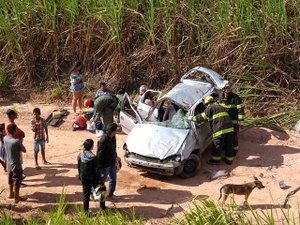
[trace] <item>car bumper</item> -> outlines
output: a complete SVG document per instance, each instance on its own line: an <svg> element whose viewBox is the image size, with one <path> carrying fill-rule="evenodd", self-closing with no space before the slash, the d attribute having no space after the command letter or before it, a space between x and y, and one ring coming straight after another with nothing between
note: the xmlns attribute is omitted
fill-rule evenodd
<svg viewBox="0 0 300 225"><path fill-rule="evenodd" d="M137 168L143 171L145 171L149 172L163 175L172 176L174 175L175 168L179 167L182 164L179 162L174 161L168 162L157 162L149 161L142 159L137 158L133 156L128 156L124 158L126 162L129 166Z"/></svg>

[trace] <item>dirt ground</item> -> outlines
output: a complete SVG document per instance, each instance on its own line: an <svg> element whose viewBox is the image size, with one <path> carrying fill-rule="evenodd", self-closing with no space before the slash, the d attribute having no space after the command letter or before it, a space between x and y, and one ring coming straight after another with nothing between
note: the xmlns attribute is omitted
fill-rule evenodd
<svg viewBox="0 0 300 225"><path fill-rule="evenodd" d="M276 211L275 215L281 217L281 208L288 193L300 186L300 148L299 133L290 132L286 134L275 132L263 128L255 127L241 132L240 137L240 151L231 167L224 164L217 166L205 164L209 156L209 152L204 155L201 168L195 177L188 179L184 179L177 177L166 177L140 172L127 166L123 159L123 166L118 175L116 193L120 198L113 203L107 202L108 207L118 209L129 213L133 208L137 216L143 216L147 224L164 224L172 217L180 218L185 210L188 210L191 205L191 199L208 196L217 202L219 195L219 190L222 185L228 183L240 184L252 181L255 174L267 188L261 190L255 189L248 200L254 210L272 209ZM19 117L16 121L17 125L27 134L23 142L28 151L24 156L24 173L28 176L24 181L28 186L21 189L21 195L26 195L29 199L16 205L8 197L7 175L0 167L0 192L3 190L0 196L0 207L10 211L14 218L19 219L40 211L48 211L57 203L61 193L65 189L67 205L67 213L71 212L75 205L81 204L82 193L80 182L77 177L76 157L81 150L81 145L86 138L92 138L95 142L98 139L95 134L85 131L72 131L71 126L75 117L68 106L70 113L59 127L49 127L50 142L46 146L46 158L52 165L42 165L42 170L35 170L32 147L33 132L29 129L32 109L37 106L41 108L42 114L45 118L55 109L60 108L53 105L27 103L23 104L0 102L1 106L0 110L1 116L0 122L6 122L5 112L8 107L15 106L19 112ZM226 170L230 172L229 177L210 180L211 173L219 170ZM289 209L296 217L297 201L300 195L300 190L288 203ZM122 156L122 146L127 136L120 132L117 136L117 153ZM243 203L243 196L234 196L238 205ZM91 208L95 213L98 208L97 202L91 202ZM282 179L288 188L284 190L278 186Z"/></svg>

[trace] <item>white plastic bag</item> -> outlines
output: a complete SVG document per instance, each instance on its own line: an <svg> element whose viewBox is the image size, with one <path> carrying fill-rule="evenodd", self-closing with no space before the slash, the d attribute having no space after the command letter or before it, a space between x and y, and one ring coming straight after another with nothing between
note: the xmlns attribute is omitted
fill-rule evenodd
<svg viewBox="0 0 300 225"><path fill-rule="evenodd" d="M95 132L96 130L95 126L95 122L91 121L87 121L87 126L86 130L90 131L91 132Z"/></svg>
<svg viewBox="0 0 300 225"><path fill-rule="evenodd" d="M96 130L96 137L100 138L103 134L104 132L101 130Z"/></svg>
<svg viewBox="0 0 300 225"><path fill-rule="evenodd" d="M299 120L294 127L297 132L300 132L300 120Z"/></svg>
<svg viewBox="0 0 300 225"><path fill-rule="evenodd" d="M107 189L106 189L105 185L101 185L99 184L95 189L93 193L92 194L94 199L100 201L100 202L104 202L108 196L108 194L109 194Z"/></svg>

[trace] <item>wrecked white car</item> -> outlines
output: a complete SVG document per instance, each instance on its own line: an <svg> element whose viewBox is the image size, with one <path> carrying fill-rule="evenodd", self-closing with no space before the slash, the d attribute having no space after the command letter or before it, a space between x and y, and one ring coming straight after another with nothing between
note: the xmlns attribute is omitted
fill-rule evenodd
<svg viewBox="0 0 300 225"><path fill-rule="evenodd" d="M218 95L225 83L227 83L220 75L212 70L199 66L192 69L181 77L180 82L169 91L161 97L159 97L153 107L144 106L143 97L136 108L133 106L129 97L127 94L122 106L120 114L120 121L123 131L128 134L127 140L124 144L124 153L125 160L129 166L135 167L141 170L166 175L179 175L185 178L194 176L201 165L201 155L211 143L211 131L209 123L197 124L189 121L186 117L195 115L204 111L203 99L209 95ZM149 90L154 96L160 96L159 92ZM148 110L147 115L143 112ZM144 109L141 114L142 107Z"/></svg>

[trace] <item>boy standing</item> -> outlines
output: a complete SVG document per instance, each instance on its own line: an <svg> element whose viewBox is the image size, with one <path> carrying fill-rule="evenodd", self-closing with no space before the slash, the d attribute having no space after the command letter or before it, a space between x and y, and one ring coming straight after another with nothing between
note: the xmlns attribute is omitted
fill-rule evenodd
<svg viewBox="0 0 300 225"><path fill-rule="evenodd" d="M16 204L20 201L25 201L28 199L25 197L20 197L19 193L23 175L23 171L21 161L21 152L26 152L26 150L22 143L17 139L14 138L15 133L18 127L14 124L9 124L7 127L7 134L4 138L4 145L6 150L7 156L8 175L9 191L10 191L9 198L14 198Z"/></svg>
<svg viewBox="0 0 300 225"><path fill-rule="evenodd" d="M34 108L33 110L33 114L34 118L31 121L31 128L34 133L34 140L33 145L35 164L35 168L37 169L41 169L38 163L38 153L40 149L41 151L42 159L44 164L50 164L46 161L45 154L45 140L48 144L49 141L47 124L44 118L41 117L41 113L39 108Z"/></svg>
<svg viewBox="0 0 300 225"><path fill-rule="evenodd" d="M78 155L77 160L79 178L82 184L83 194L83 205L85 213L88 215L90 214L89 209L89 203L92 187L96 187L98 183L96 171L97 171L97 160L96 156L92 151L94 145L94 141L91 139L86 139L83 144L83 151ZM105 202L101 202L100 205L104 210L105 208Z"/></svg>

